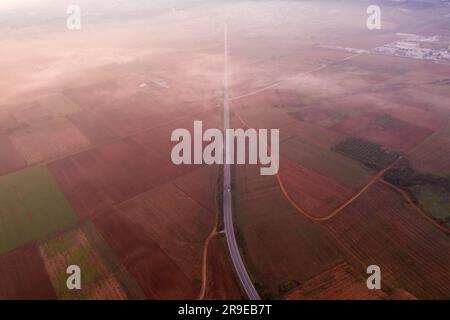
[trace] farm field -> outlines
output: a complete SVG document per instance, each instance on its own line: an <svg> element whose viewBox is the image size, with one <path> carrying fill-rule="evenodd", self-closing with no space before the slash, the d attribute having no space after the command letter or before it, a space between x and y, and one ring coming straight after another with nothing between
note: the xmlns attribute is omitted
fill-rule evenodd
<svg viewBox="0 0 450 320"><path fill-rule="evenodd" d="M195 299L197 290L193 282L175 262L166 254L152 237L145 232L144 228L112 209L114 212L108 212L95 218L93 221L95 226L99 233L113 250L127 270L133 277L137 283L142 289L147 299Z"/></svg>
<svg viewBox="0 0 450 320"><path fill-rule="evenodd" d="M156 242L159 246L180 268L194 283L196 278L201 277L200 272L200 268L204 242L213 227L213 222L215 218L213 211L210 211L201 206L193 199L181 190L175 184L170 183L151 190L125 202L119 205L118 208L122 215L142 228L146 235Z"/></svg>
<svg viewBox="0 0 450 320"><path fill-rule="evenodd" d="M202 0L142 1L78 0L82 14L82 30L70 30L66 22L67 4L57 0L35 1L0 1L0 58L2 62L0 82L0 299L124 300L139 299L185 300L245 299L252 282L262 299L314 300L391 299L450 299L450 26L450 3L441 0L381 1L382 29L367 30L368 0L274 1ZM171 137L176 129L191 135L191 151L198 150L193 128L195 121L202 121L203 129L223 129L229 104L231 128L279 129L280 172L272 176L261 176L260 165L231 165L231 185L224 177L228 166L196 164L175 165L171 153L176 142ZM81 267L82 289L74 292L66 287L68 265ZM368 265L380 266L382 290L370 291L366 285ZM229 243L233 226L239 250ZM234 263L240 252L244 264L236 268ZM250 282L240 280L247 269ZM231 215L234 224L224 223Z"/></svg>
<svg viewBox="0 0 450 320"><path fill-rule="evenodd" d="M78 228L65 232L40 243L39 248L47 273L51 280L54 289L59 299L94 299L109 300L138 299L144 297L141 289L137 286L124 268L115 259L114 255L109 248L97 234L92 224L88 223ZM66 286L66 269L68 265L74 265L79 266L82 271L82 286L81 290L68 290Z"/></svg>
<svg viewBox="0 0 450 320"><path fill-rule="evenodd" d="M157 152L144 148L131 139L128 138L54 162L49 165L49 169L70 202L80 216L85 217L102 210L112 204L124 201L181 174L181 170L173 165L164 161Z"/></svg>
<svg viewBox="0 0 450 320"><path fill-rule="evenodd" d="M420 172L425 173L430 173L445 177L446 176L450 176L450 156L447 151L450 149L450 126L447 125L444 129L431 137L411 152L408 156L414 168Z"/></svg>
<svg viewBox="0 0 450 320"><path fill-rule="evenodd" d="M216 235L211 241L208 251L208 266L207 283L205 295L205 299L210 300L236 300L244 298L233 273L231 265L227 255L226 243L220 235Z"/></svg>
<svg viewBox="0 0 450 320"><path fill-rule="evenodd" d="M411 191L415 196L417 198L421 208L422 208L428 213L436 220L440 222L450 228L450 192L442 188L430 186L415 186L411 188Z"/></svg>
<svg viewBox="0 0 450 320"><path fill-rule="evenodd" d="M334 180L338 183L343 185L352 190L357 190L366 184L371 178L374 173L371 169L367 168L360 163L331 150L332 146L328 149L303 141L302 137L298 136L287 140L280 145L280 153L289 160L321 175Z"/></svg>
<svg viewBox="0 0 450 320"><path fill-rule="evenodd" d="M447 267L450 262L450 240L447 235L430 224L405 202L402 197L387 186L382 184L376 184L341 213L325 223L326 227L348 252L364 265L375 263L385 270L383 277L385 285L392 289L403 289L419 299L439 298L444 299L449 293L450 273ZM379 232L382 225L383 233Z"/></svg>
<svg viewBox="0 0 450 320"><path fill-rule="evenodd" d="M236 217L236 230L243 255L249 271L256 281L264 297L278 297L285 294L285 287L291 283L301 282L330 267L341 259L341 254L321 226L312 222L297 212L286 199L278 185L276 177L261 177L256 167L248 166L238 166L235 173L234 182L238 196L234 197L234 210L239 213Z"/></svg>
<svg viewBox="0 0 450 320"><path fill-rule="evenodd" d="M16 249L0 256L0 299L5 300L15 300L19 299L28 300L43 300L56 299L57 297L47 274L44 263L36 245L31 245Z"/></svg>
<svg viewBox="0 0 450 320"><path fill-rule="evenodd" d="M4 253L21 245L38 239L67 226L76 221L76 215L72 208L45 167L37 167L24 170L0 177L0 219L2 222L0 225L0 253Z"/></svg>
<svg viewBox="0 0 450 320"><path fill-rule="evenodd" d="M321 218L326 216L353 195L353 190L330 179L320 175L288 160L282 159L280 162L280 167L279 178L286 192L293 201L307 213L316 218Z"/></svg>
<svg viewBox="0 0 450 320"><path fill-rule="evenodd" d="M356 272L351 266L346 263L341 263L306 281L298 288L289 293L286 298L288 300L314 300L318 299L323 300L363 300L386 299L389 295L383 291L368 291L365 281L366 279Z"/></svg>

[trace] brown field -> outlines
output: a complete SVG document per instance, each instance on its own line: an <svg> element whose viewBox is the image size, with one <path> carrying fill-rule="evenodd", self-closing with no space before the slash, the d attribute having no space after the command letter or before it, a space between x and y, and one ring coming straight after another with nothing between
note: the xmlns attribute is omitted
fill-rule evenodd
<svg viewBox="0 0 450 320"><path fill-rule="evenodd" d="M0 175L4 175L23 168L27 165L25 160L21 153L17 149L12 143L9 137L0 135L0 150L3 150L0 154Z"/></svg>
<svg viewBox="0 0 450 320"><path fill-rule="evenodd" d="M14 145L21 151L29 165L48 161L65 156L69 155L87 148L91 145L89 140L70 122L64 120L62 121L54 121L31 126L16 132L11 135L11 139Z"/></svg>
<svg viewBox="0 0 450 320"><path fill-rule="evenodd" d="M215 198L218 180L218 172L219 168L215 166L205 166L195 170L191 173L188 173L178 178L174 182L174 184L187 195L203 207L210 211L212 213L216 211L216 198Z"/></svg>
<svg viewBox="0 0 450 320"><path fill-rule="evenodd" d="M180 174L180 169L162 159L158 153L143 147L131 139L127 139L91 150L51 163L49 169L70 202L80 216L85 217L101 210L111 204L124 201L164 182L172 179Z"/></svg>
<svg viewBox="0 0 450 320"><path fill-rule="evenodd" d="M143 227L135 223L120 213L113 210L94 218L94 224L99 232L116 254L127 270L134 278L148 299L195 299L197 291L193 283L180 267L177 265L145 231Z"/></svg>
<svg viewBox="0 0 450 320"><path fill-rule="evenodd" d="M326 148L304 141L302 136L298 135L287 140L282 143L280 149L281 155L291 161L309 170L334 181L355 191L357 191L368 183L374 174L374 170L369 169L360 163L343 155L331 150L331 146Z"/></svg>
<svg viewBox="0 0 450 320"><path fill-rule="evenodd" d="M420 299L434 298L444 299L450 295L450 270L446 267L450 265L450 240L443 232L436 228L421 216L403 200L401 196L384 184L376 184L353 203L325 224L335 238L347 252L364 266L376 263L383 271L383 283L393 289L403 289Z"/></svg>
<svg viewBox="0 0 450 320"><path fill-rule="evenodd" d="M9 299L13 300L20 299L30 300L41 299L56 299L56 295L54 291L48 275L47 275L44 263L38 249L34 244L29 246L21 247L13 251L8 252L0 257L0 299Z"/></svg>
<svg viewBox="0 0 450 320"><path fill-rule="evenodd" d="M332 128L336 131L353 136L364 138L372 142L377 143L392 151L407 151L422 141L435 131L427 129L393 117L387 114L369 112L353 117L347 119Z"/></svg>
<svg viewBox="0 0 450 320"><path fill-rule="evenodd" d="M286 159L280 160L280 169L279 176L285 190L289 196L296 204L307 212L312 216L316 218L320 218L326 216L353 195L353 190L331 179L316 173Z"/></svg>
<svg viewBox="0 0 450 320"><path fill-rule="evenodd" d="M408 157L416 170L426 173L428 172L444 176L448 176L450 173L450 152L447 151L450 150L450 131L448 126L444 131L438 133L432 136L408 155Z"/></svg>
<svg viewBox="0 0 450 320"><path fill-rule="evenodd" d="M343 262L302 283L299 287L295 289L286 296L286 300L361 300L386 299L387 295L384 291L376 290L368 290L366 284L366 279L356 272L351 266L344 262Z"/></svg>
<svg viewBox="0 0 450 320"><path fill-rule="evenodd" d="M238 241L241 247L247 267L265 297L278 297L286 293L281 289L288 283L295 281L301 282L329 268L340 260L341 256L338 250L321 226L312 222L297 212L286 199L278 185L276 177L260 176L258 168L251 166L239 166L236 170L234 183L236 190L234 201L235 219Z"/></svg>
<svg viewBox="0 0 450 320"><path fill-rule="evenodd" d="M189 278L193 283L196 277L201 277L201 268L203 248L204 243L213 226L215 218L214 211L209 211L201 206L194 200L181 190L175 184L171 183L153 189L119 205L117 210L133 223L139 225L145 234L158 244L161 249L172 259Z"/></svg>
<svg viewBox="0 0 450 320"><path fill-rule="evenodd" d="M35 175L31 190L26 182L19 190L14 179L6 184L5 216L25 230L20 234L12 230L7 238L27 239L25 246L0 255L0 298L121 299L194 299L200 296L209 299L245 299L235 277L222 233L214 234L221 188L217 166L173 165L170 158L172 130L182 128L192 131L194 120L203 120L205 127L223 128L224 69L223 22L227 22L230 50L228 68L231 120L236 127L280 129L281 170L278 176L261 176L258 166L232 166L233 211L236 234L247 270L263 298L316 299L351 299L450 298L450 238L416 211L404 194L378 182L388 161L369 169L357 160L378 157L359 144L345 155L333 148L350 137L362 138L391 150L405 153L417 170L447 176L450 171L450 139L441 131L450 116L449 65L364 51L399 40L398 32L446 35L449 28L442 6L428 10L431 0L422 8L414 1L400 1L383 13L383 32L375 32L365 29L366 5L352 1L315 1L176 1L168 6L162 1L123 1L105 11L108 0L83 1L89 14L82 32L69 32L61 20L62 11L55 14L44 1L30 1L0 23L2 74L0 78L0 176L30 166L45 165L56 184L42 185L42 175ZM49 187L68 202L63 207L71 212L67 223L52 229L43 237L28 238L31 233L45 230L57 220L45 206L52 203L43 191ZM81 292L67 292L64 287L65 267L69 262L82 265L85 282ZM377 263L382 269L382 292L370 292L365 288L366 266ZM27 224L21 215L32 220L44 213L41 225ZM9 8L26 1L0 1L0 6ZM435 204L431 188L422 191ZM24 20L18 12L32 13ZM35 211L37 202L44 209Z"/></svg>
<svg viewBox="0 0 450 320"><path fill-rule="evenodd" d="M216 235L211 240L208 251L207 280L205 299L210 300L236 300L244 298L243 294L242 294L237 281L233 272L233 267L229 259L227 251L227 243L221 235Z"/></svg>

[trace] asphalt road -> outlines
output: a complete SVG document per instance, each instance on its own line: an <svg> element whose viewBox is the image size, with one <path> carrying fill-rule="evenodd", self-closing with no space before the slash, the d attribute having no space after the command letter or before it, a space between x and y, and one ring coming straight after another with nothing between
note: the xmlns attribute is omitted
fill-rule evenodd
<svg viewBox="0 0 450 320"><path fill-rule="evenodd" d="M225 161L224 167L223 184L223 201L224 229L226 236L229 251L236 273L238 276L242 286L250 300L260 300L260 297L252 282L244 264L238 247L235 235L233 223L232 202L231 175L229 162ZM225 24L224 33L224 103L224 131L230 127L230 121L229 117L230 113L229 108L228 77L228 32L227 27Z"/></svg>

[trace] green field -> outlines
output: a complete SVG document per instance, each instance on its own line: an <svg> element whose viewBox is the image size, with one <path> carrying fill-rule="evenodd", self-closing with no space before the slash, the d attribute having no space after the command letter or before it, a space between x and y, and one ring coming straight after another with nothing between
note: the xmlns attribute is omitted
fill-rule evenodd
<svg viewBox="0 0 450 320"><path fill-rule="evenodd" d="M76 221L77 218L75 213L50 175L45 167L27 169L11 174L0 177L0 253L8 251L28 242L37 240L70 224Z"/></svg>
<svg viewBox="0 0 450 320"><path fill-rule="evenodd" d="M415 196L418 200L420 207L430 214L437 220L448 227L450 227L450 193L443 188L432 186L427 185L425 186L417 186L411 187L411 190Z"/></svg>
<svg viewBox="0 0 450 320"><path fill-rule="evenodd" d="M280 151L282 155L299 164L324 176L329 177L353 189L359 189L368 182L374 174L372 170L368 169L358 162L331 150L304 141L299 137L294 137L285 141L281 144Z"/></svg>

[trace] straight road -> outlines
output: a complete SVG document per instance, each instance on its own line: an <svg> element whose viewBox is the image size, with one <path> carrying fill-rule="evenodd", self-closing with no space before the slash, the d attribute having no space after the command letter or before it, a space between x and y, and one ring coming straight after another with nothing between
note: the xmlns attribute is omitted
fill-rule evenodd
<svg viewBox="0 0 450 320"><path fill-rule="evenodd" d="M234 230L233 222L232 205L231 181L230 164L232 162L225 158L223 181L223 204L224 226L229 251L234 267L242 286L250 300L260 300L259 295L252 282L244 264L237 243ZM224 85L223 91L224 109L224 132L230 128L230 115L229 104L228 81L228 28L225 23L224 30L224 77L223 81ZM225 148L225 150L230 150L229 148ZM225 155L227 158L229 155Z"/></svg>

